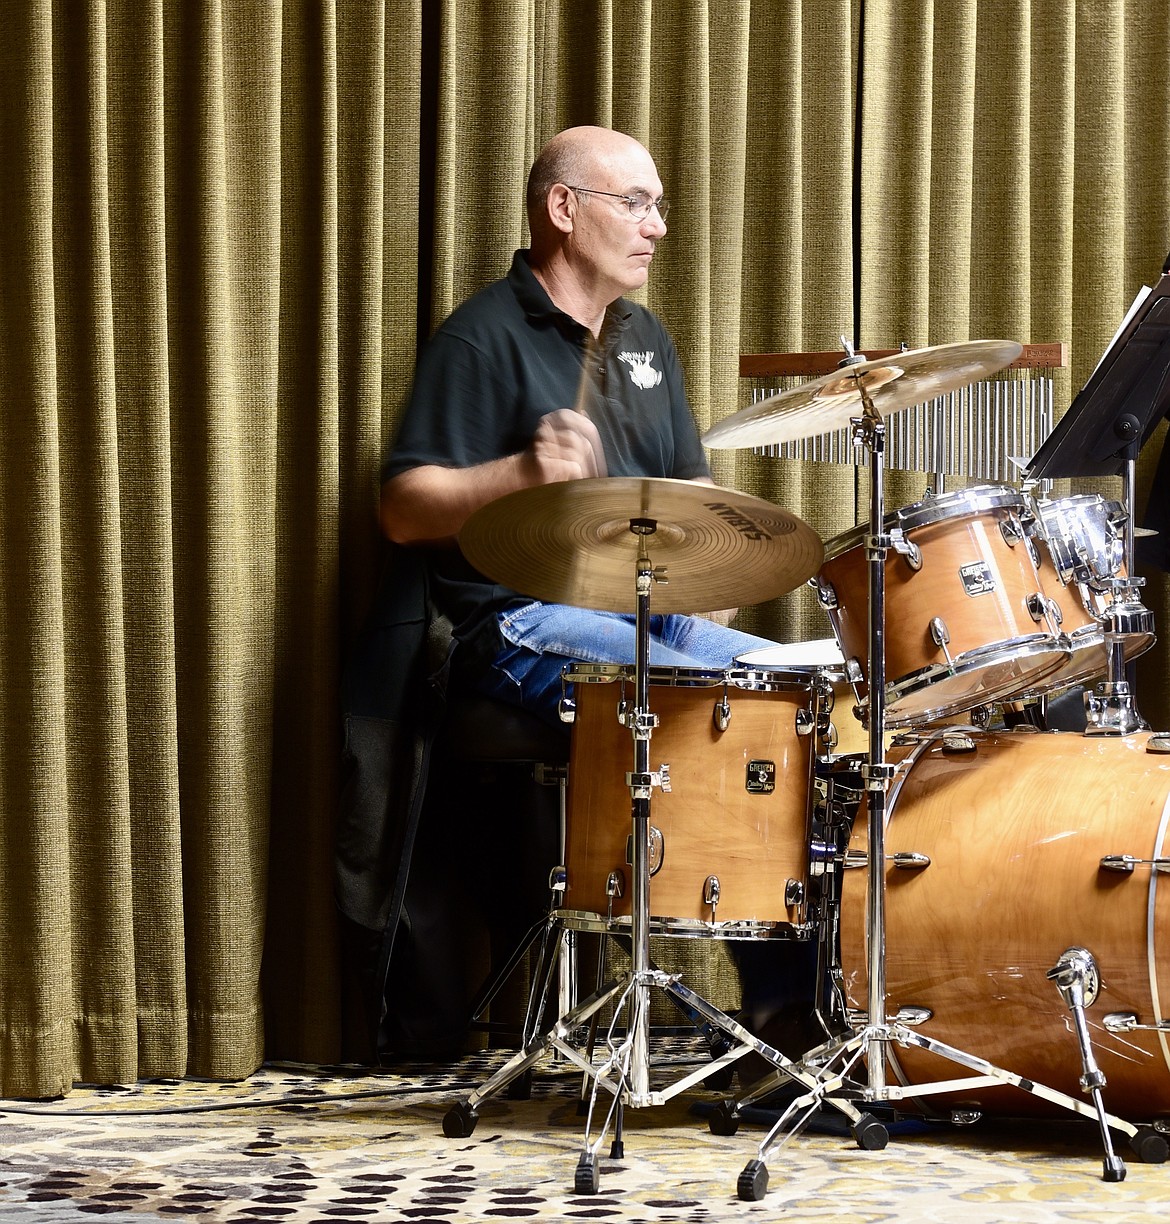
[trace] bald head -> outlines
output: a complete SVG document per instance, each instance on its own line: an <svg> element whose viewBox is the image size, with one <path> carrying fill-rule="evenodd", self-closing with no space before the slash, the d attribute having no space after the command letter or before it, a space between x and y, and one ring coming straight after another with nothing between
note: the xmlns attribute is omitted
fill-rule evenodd
<svg viewBox="0 0 1170 1224"><path fill-rule="evenodd" d="M555 184L588 185L602 176L621 158L636 153L648 157L645 148L631 136L607 128L592 126L580 126L564 130L550 139L535 159L529 174L526 193L526 207L530 230L536 243L547 231L545 211L549 191Z"/></svg>
<svg viewBox="0 0 1170 1224"><path fill-rule="evenodd" d="M666 235L665 205L653 206L662 196L662 185L650 153L631 136L600 127L575 127L559 133L542 149L530 172L527 193L529 227L531 232L530 267L556 306L598 334L607 307L622 296L645 285L657 240Z"/></svg>

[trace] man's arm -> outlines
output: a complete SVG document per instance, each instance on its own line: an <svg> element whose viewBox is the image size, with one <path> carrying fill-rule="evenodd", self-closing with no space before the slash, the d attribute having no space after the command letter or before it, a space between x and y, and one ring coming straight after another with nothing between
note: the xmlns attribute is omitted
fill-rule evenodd
<svg viewBox="0 0 1170 1224"><path fill-rule="evenodd" d="M393 541L400 544L432 544L453 541L465 521L476 510L499 497L519 489L565 480L606 475L606 466L600 438L593 422L578 412L564 408L543 416L529 446L515 454L466 468L425 465L406 470L383 482L379 514L383 531Z"/></svg>

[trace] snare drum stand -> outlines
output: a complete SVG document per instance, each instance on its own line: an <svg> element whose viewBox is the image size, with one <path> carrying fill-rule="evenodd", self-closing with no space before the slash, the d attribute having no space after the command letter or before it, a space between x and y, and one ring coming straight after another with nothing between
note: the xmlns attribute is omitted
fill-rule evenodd
<svg viewBox="0 0 1170 1224"><path fill-rule="evenodd" d="M649 647L650 593L653 582L668 582L664 567L653 567L645 544L658 528L654 519L631 518L629 530L639 538L635 566L636 622L635 705L623 718L634 739L634 769L626 774L632 801L631 970L623 979L600 988L558 1019L544 1036L526 1035L524 1046L477 1090L451 1107L443 1119L443 1131L450 1138L470 1137L478 1120L478 1106L527 1072L548 1052L555 1050L580 1069L592 1084L586 1117L584 1145L576 1168L574 1190L579 1193L597 1194L600 1176L599 1151L608 1129L615 1127L611 1158L622 1157L622 1112L625 1106L639 1107L664 1104L676 1095L715 1074L753 1049L811 1092L817 1090L817 1073L796 1064L685 986L677 975L668 974L652 966L649 951L650 901L650 801L655 785L668 790L668 768L652 773L649 766L649 740L658 720L649 707ZM691 1018L701 1018L734 1041L724 1052L660 1091L650 1085L649 1019L651 987L663 989ZM611 1004L613 1009L606 1042L607 1052L598 1064L593 1061L591 1041L584 1055L574 1039L575 1032ZM600 1088L611 1094L610 1106L594 1141L589 1138ZM833 1099L830 1103L858 1126L862 1117L849 1101ZM618 1040L617 1023L624 1009L629 1009L625 1036ZM551 961L544 982L550 981Z"/></svg>
<svg viewBox="0 0 1170 1224"><path fill-rule="evenodd" d="M1153 1132L1103 1113L1098 1088L1086 1083L1094 1098L1094 1107L912 1030L932 1018L920 1008L903 1008L889 1023L886 1016L885 897L885 834L887 795L895 770L885 759L885 558L889 548L902 546L899 533L885 534L883 470L885 427L863 384L858 382L864 413L853 421L854 442L868 448L871 483L870 530L867 540L869 599L869 753L861 772L866 793L868 900L866 918L868 977L868 1012L863 1025L851 1037L829 1041L805 1053L795 1066L798 1073L812 1072L817 1080L811 1090L794 1099L759 1145L757 1157L748 1161L738 1181L740 1199L762 1200L768 1185L767 1159L799 1134L824 1103L843 1109L848 1102L890 1102L993 1085L1011 1085L1078 1114L1098 1120L1105 1150L1104 1181L1121 1181L1126 1168L1113 1150L1109 1127L1125 1133L1140 1156L1157 1162L1165 1159L1165 1142ZM887 1084L887 1061L892 1043L924 1049L978 1073L965 1078L908 1086ZM888 1128L872 1114L855 1114L851 1120L854 1139L863 1150L880 1150L888 1144ZM719 1117L720 1133L731 1133L739 1105L761 1098L786 1077L803 1078L783 1067ZM866 1081L852 1074L864 1057ZM862 360L849 352L843 366Z"/></svg>

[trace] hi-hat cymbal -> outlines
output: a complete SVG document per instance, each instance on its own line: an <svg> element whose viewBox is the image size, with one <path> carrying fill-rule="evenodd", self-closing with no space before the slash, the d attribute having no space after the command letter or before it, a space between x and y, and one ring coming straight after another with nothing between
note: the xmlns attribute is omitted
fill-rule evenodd
<svg viewBox="0 0 1170 1224"><path fill-rule="evenodd" d="M602 611L635 612L637 607L636 562L642 543L653 568L664 567L664 581L655 581L650 594L651 612L705 612L756 603L795 589L820 569L824 545L813 529L795 516L766 501L733 490L682 480L629 477L609 477L558 482L517 491L490 502L470 516L458 536L465 557L486 576L532 598ZM631 530L631 521L655 528L644 535Z"/></svg>
<svg viewBox="0 0 1170 1224"><path fill-rule="evenodd" d="M862 411L862 387L866 391L876 412L883 418L976 381L1007 366L1022 353L1022 344L1003 340L983 340L935 346L842 366L838 371L762 400L717 423L701 439L706 446L725 448L763 446L804 439L847 427Z"/></svg>

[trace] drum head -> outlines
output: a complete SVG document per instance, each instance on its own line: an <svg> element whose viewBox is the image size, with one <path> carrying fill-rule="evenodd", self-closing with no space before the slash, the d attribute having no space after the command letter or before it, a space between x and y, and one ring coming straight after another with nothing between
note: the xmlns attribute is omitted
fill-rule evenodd
<svg viewBox="0 0 1170 1224"><path fill-rule="evenodd" d="M772 668L780 670L811 670L815 669L844 670L845 659L834 637L776 645L738 655L735 661L737 665L752 668Z"/></svg>

